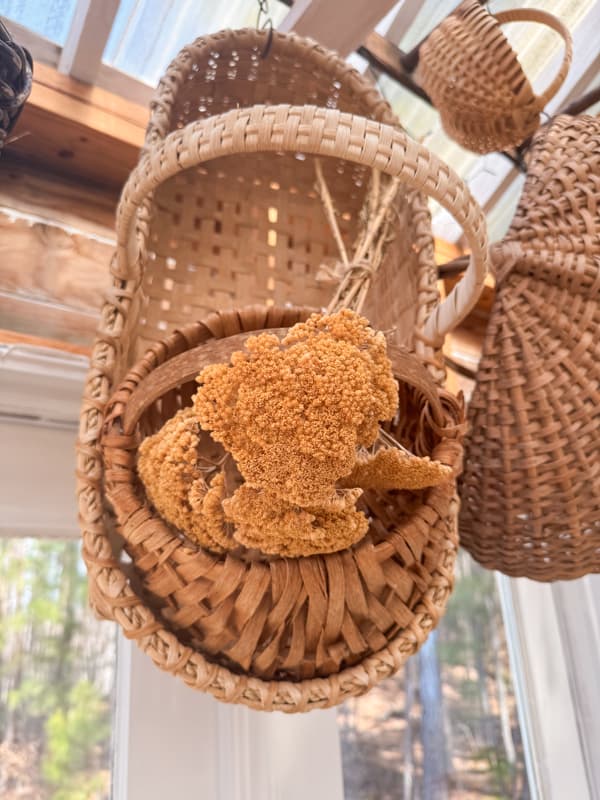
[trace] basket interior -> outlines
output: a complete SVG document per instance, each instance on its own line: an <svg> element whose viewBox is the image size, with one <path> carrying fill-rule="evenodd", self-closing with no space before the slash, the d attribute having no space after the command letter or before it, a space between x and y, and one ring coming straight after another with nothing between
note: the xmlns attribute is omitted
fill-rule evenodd
<svg viewBox="0 0 600 800"><path fill-rule="evenodd" d="M148 207L150 223L144 244L145 269L139 313L133 326L134 354L139 358L148 345L179 326L201 319L207 312L258 303L264 305L289 303L319 308L329 303L336 284L322 277L321 266L333 266L340 256L315 187L314 157L300 152L234 154L204 163L201 167L181 172L157 188ZM145 147L155 146L171 132L191 122L233 109L258 104L310 104L345 111L398 126L398 121L374 87L336 55L301 37L275 33L267 57L262 57L267 39L265 32L246 30L225 32L199 40L183 50L163 78L152 111ZM419 269L427 261L433 269L433 244L426 207L420 195L400 192L396 205L397 219L396 234L371 290L371 301L365 312L375 327L398 330L397 341L410 344L418 301ZM347 250L351 254L371 170L334 157L322 158L323 171L336 209L340 228Z"/></svg>
<svg viewBox="0 0 600 800"><path fill-rule="evenodd" d="M299 559L283 559L240 547L226 555L214 555L190 543L175 529L164 523L158 540L157 517L136 474L134 461L130 462L128 482L137 497L138 509L145 508L154 520L149 526L149 538L135 536L135 542L126 538L126 549L132 559L136 590L184 643L233 671L248 672L264 679L298 680L329 675L357 663L392 639L410 621L447 549L447 523L437 519L452 499L453 484L415 492L366 491L358 506L371 520L367 536L348 551ZM363 644L358 648L346 639L348 626L328 643L328 654L313 649L308 634L301 660L293 663L288 659L294 628L304 623L305 615L315 612L308 595L305 608L299 607L290 615L288 631L281 636L276 655L264 656L271 641L267 623L250 661L236 661L236 644L242 631L238 630L237 591L228 592L231 611L223 610L222 601L212 605L210 584L218 585L220 571L232 570L234 562L251 571L267 569L277 584L279 572L297 572L303 581L307 570L319 576L326 597L337 589L328 583L337 570L356 570L357 586L383 608L378 623L349 604L348 612ZM457 466L461 447L455 439L448 439L423 392L403 381L400 374L399 409L397 418L386 427L403 445L419 455L429 455ZM134 435L136 443L156 432L177 410L190 404L198 385L192 380L170 390L148 406L140 416ZM375 590L366 577L360 578L362 565L371 558L371 572L374 568L384 581ZM446 424L452 427L461 415L454 401L447 405L442 395ZM274 587L263 597L264 613L268 616L277 591ZM225 614L217 631L212 625L213 615ZM126 463L118 456L112 463ZM122 472L117 485L123 486ZM325 617L318 625L326 626Z"/></svg>
<svg viewBox="0 0 600 800"><path fill-rule="evenodd" d="M275 154L269 153L224 157L178 175L160 187L154 198L154 211L147 244L142 306L138 325L139 353L176 327L200 319L210 311L254 304L283 304L287 302L318 308L326 306L335 291L335 282L324 275L322 266L334 267L340 255L315 188L314 158L303 154ZM409 344L416 320L420 249L424 243L416 238L418 227L411 198L400 194L396 206L395 234L371 291L372 302L364 311L374 326L385 330L396 327L399 342ZM323 161L323 169L338 215L340 228L349 253L356 236L369 170L331 157Z"/></svg>

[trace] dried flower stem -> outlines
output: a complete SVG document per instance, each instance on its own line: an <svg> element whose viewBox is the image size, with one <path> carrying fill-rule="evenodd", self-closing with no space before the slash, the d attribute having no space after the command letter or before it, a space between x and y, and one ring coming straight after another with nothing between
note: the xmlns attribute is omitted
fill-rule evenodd
<svg viewBox="0 0 600 800"><path fill-rule="evenodd" d="M318 157L315 161L315 169L317 180L317 189L324 206L325 213L338 248L343 265L348 266L349 262L347 252L337 223L335 208L326 182L324 177L320 160Z"/></svg>
<svg viewBox="0 0 600 800"><path fill-rule="evenodd" d="M390 178L384 191L384 182L381 172L373 170L368 192L361 214L361 229L355 247L353 256L350 261L338 224L336 211L323 172L320 160L315 158L316 187L323 204L327 220L338 248L344 273L336 292L327 309L328 313L334 313L344 308L349 308L360 313L365 302L374 275L383 260L383 245L389 240L390 220L389 212L397 193L400 182L398 178Z"/></svg>

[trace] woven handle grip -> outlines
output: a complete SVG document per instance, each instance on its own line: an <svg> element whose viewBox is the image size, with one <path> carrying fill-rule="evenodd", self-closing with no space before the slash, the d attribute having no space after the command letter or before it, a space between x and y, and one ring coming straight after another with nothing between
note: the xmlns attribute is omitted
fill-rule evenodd
<svg viewBox="0 0 600 800"><path fill-rule="evenodd" d="M117 257L112 269L117 278L138 281L141 277L140 249L137 234L145 224L145 215L137 212L155 188L178 172L226 155L269 151L301 152L344 159L399 177L409 188L423 192L436 200L453 215L464 231L471 253L469 266L463 278L443 302L432 311L423 328L422 334L436 345L468 314L479 298L489 266L487 235L483 213L462 180L445 164L399 129L338 110L303 106L278 105L237 109L192 123L170 134L159 146L146 153L130 175L122 193L117 214Z"/></svg>
<svg viewBox="0 0 600 800"><path fill-rule="evenodd" d="M536 9L516 9L498 13L494 15L499 24L514 22L535 22L551 28L563 38L565 45L563 60L556 76L546 90L536 97L541 111L557 92L566 79L572 59L572 38L569 31L561 21L550 13Z"/></svg>

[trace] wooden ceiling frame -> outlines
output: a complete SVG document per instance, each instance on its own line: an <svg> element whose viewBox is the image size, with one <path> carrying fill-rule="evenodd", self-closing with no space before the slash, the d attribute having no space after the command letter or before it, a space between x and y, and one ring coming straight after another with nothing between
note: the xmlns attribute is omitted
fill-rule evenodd
<svg viewBox="0 0 600 800"><path fill-rule="evenodd" d="M70 27L58 64L58 71L68 75L77 80L92 84L96 82L102 62L102 58L119 6L119 0L78 0Z"/></svg>

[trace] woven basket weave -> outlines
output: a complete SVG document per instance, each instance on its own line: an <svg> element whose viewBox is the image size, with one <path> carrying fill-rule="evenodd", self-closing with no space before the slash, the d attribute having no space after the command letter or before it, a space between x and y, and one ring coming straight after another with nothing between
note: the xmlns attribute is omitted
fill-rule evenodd
<svg viewBox="0 0 600 800"><path fill-rule="evenodd" d="M30 94L32 85L32 60L29 52L14 42L5 26L0 20L0 154L4 147L7 136L14 126L25 102Z"/></svg>
<svg viewBox="0 0 600 800"><path fill-rule="evenodd" d="M332 285L316 278L321 265L338 253L314 187L313 153L321 158L347 245L351 244L371 167L401 177L407 188L396 201L396 231L374 283L368 317L381 329L395 328L395 340L413 348L438 382L444 377L436 353L445 333L468 312L481 290L487 267L485 228L481 213L458 178L398 129L394 116L372 87L335 55L304 39L275 34L268 58L261 60L266 34L241 30L199 40L181 52L161 82L148 131L145 153L124 189L118 215L116 255L112 265L113 288L104 307L84 395L78 451L80 512L92 603L99 614L118 621L159 666L219 698L261 708L294 711L330 706L364 690L395 670L416 649L443 612L452 583L452 568L456 547L456 503L451 494L425 514L431 529L422 521L414 555L398 578L398 616L386 644L373 638L359 660L322 679L307 667L296 680L264 680L257 673L243 674L232 664L210 660L189 631L194 619L183 620L181 596L193 582L193 562L179 541L170 545L146 535L126 545L134 563L133 573L117 560L111 549L111 517L106 515L99 439L103 412L110 394L150 343L177 327L185 332L156 346L131 374L138 376L204 339L228 337L246 329L283 324L278 305L287 301L319 308L331 297ZM474 254L467 278L456 293L439 305L429 217L420 190L425 190L451 210L464 228ZM164 420L185 396L186 388L158 406ZM250 102L276 103L284 98L323 106L246 105ZM214 307L232 311L198 324ZM261 303L263 311L238 311L249 303ZM158 427L146 414L144 433Z"/></svg>
<svg viewBox="0 0 600 800"><path fill-rule="evenodd" d="M566 78L572 57L572 42L569 32L559 20L547 12L535 9L512 10L492 15L476 0L466 0L434 30L420 48L416 77L440 112L442 125L447 134L464 147L478 153L486 153L519 145L534 133L539 124L540 113L558 90ZM564 59L556 76L543 94L536 95L513 50L501 29L501 24L528 21L546 25L560 34L565 43Z"/></svg>
<svg viewBox="0 0 600 800"><path fill-rule="evenodd" d="M346 669L374 658L402 660L413 652L438 617L452 577L455 484L452 480L420 494L365 492L360 504L372 521L368 534L351 548L300 558L273 557L240 546L220 556L192 544L160 518L147 500L136 471L137 444L144 436L153 434L180 407L188 406L197 386L194 379L204 365L226 361L251 331L288 326L307 317L307 310L295 308L256 308L215 313L154 346L130 371L107 406L103 447L107 495L115 510L130 556L138 567L144 595L179 638L217 664L265 680L304 682L305 691L310 689L310 679L334 677L337 684ZM390 356L400 384L400 418L389 430L400 443L423 449L418 455L429 455L459 471L462 454L462 408L452 397L440 391L425 368L408 355L390 348Z"/></svg>
<svg viewBox="0 0 600 800"><path fill-rule="evenodd" d="M492 248L497 274L497 289L469 410L470 431L467 440L460 523L461 543L485 566L513 575L547 581L574 578L600 570L600 120L590 116L573 118L563 114L536 135L529 157L527 178L519 206L506 238Z"/></svg>

